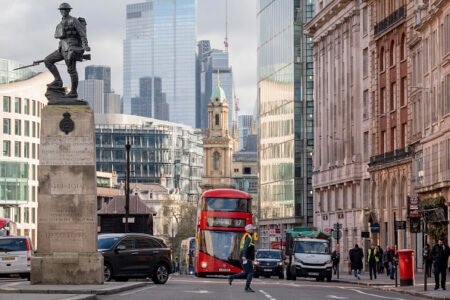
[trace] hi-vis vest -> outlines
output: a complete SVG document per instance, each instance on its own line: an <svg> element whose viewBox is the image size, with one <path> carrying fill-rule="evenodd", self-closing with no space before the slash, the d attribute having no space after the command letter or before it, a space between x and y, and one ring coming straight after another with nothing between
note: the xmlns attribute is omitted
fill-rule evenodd
<svg viewBox="0 0 450 300"><path fill-rule="evenodd" d="M379 258L377 256L377 250L375 249L373 249L374 250L374 254L373 254L375 258L376 263L377 262L379 262ZM370 249L369 247L368 252L369 256L368 254L367 262L369 263L370 257L371 257L371 253L372 249Z"/></svg>
<svg viewBox="0 0 450 300"><path fill-rule="evenodd" d="M254 246L253 240L252 236L248 233L246 232L243 236L240 242L240 249L242 250L244 247L246 235L247 236L250 238L249 248L251 246Z"/></svg>

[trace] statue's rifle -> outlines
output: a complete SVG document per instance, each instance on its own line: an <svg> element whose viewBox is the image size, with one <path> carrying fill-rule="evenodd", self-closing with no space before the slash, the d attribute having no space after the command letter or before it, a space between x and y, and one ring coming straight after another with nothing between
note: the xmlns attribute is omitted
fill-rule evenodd
<svg viewBox="0 0 450 300"><path fill-rule="evenodd" d="M13 71L27 68L31 67L36 66L44 62L44 60L37 60L39 61L34 61L33 64L28 65L20 67L13 69ZM89 54L84 54L82 57L83 60L91 60L91 55Z"/></svg>

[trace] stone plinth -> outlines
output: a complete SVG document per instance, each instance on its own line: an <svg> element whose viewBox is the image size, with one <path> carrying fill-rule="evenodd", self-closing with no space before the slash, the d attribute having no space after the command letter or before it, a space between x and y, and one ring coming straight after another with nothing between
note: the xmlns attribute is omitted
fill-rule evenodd
<svg viewBox="0 0 450 300"><path fill-rule="evenodd" d="M96 175L94 115L88 105L47 105L42 112L40 150L38 209L38 227L37 252L31 263L31 284L103 284L103 256L97 252L97 224Z"/></svg>

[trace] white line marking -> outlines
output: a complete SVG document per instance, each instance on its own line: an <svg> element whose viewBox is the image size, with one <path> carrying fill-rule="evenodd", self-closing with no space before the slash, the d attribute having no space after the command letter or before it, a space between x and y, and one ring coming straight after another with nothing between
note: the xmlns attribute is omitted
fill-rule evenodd
<svg viewBox="0 0 450 300"><path fill-rule="evenodd" d="M145 287L140 289L128 291L123 293L118 294L119 296L123 296L137 293L145 290L150 289L155 287L155 285L151 285L153 286Z"/></svg>
<svg viewBox="0 0 450 300"><path fill-rule="evenodd" d="M271 296L271 295L266 292L262 290L259 290L261 293L265 295L268 299L272 300L276 300L277 299Z"/></svg>
<svg viewBox="0 0 450 300"><path fill-rule="evenodd" d="M374 294L366 293L356 289L349 289L356 292L362 294L374 297L386 299L397 300L404 300L406 299L400 298L395 298L383 296Z"/></svg>
<svg viewBox="0 0 450 300"><path fill-rule="evenodd" d="M325 297L335 299L349 299L347 297L343 297L334 295L328 295Z"/></svg>

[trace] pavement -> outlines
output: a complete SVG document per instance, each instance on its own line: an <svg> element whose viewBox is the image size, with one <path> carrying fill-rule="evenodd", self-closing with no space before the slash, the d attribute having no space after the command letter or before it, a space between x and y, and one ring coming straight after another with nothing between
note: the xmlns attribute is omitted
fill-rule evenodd
<svg viewBox="0 0 450 300"><path fill-rule="evenodd" d="M361 280L356 279L351 275L346 272L343 275L341 272L338 280L335 275L332 280L335 281L362 286L369 286L380 290L389 291L394 291L402 294L406 294L431 299L450 299L450 276L447 276L447 285L446 283L447 290L437 289L439 290L434 290L435 283L434 282L434 276L427 278L427 291L424 291L424 278L423 273L415 273L415 286L400 286L400 279L398 276L398 287L395 287L395 281L390 279L385 273L377 275L377 279L370 280L370 275L368 272L364 272L360 275Z"/></svg>

